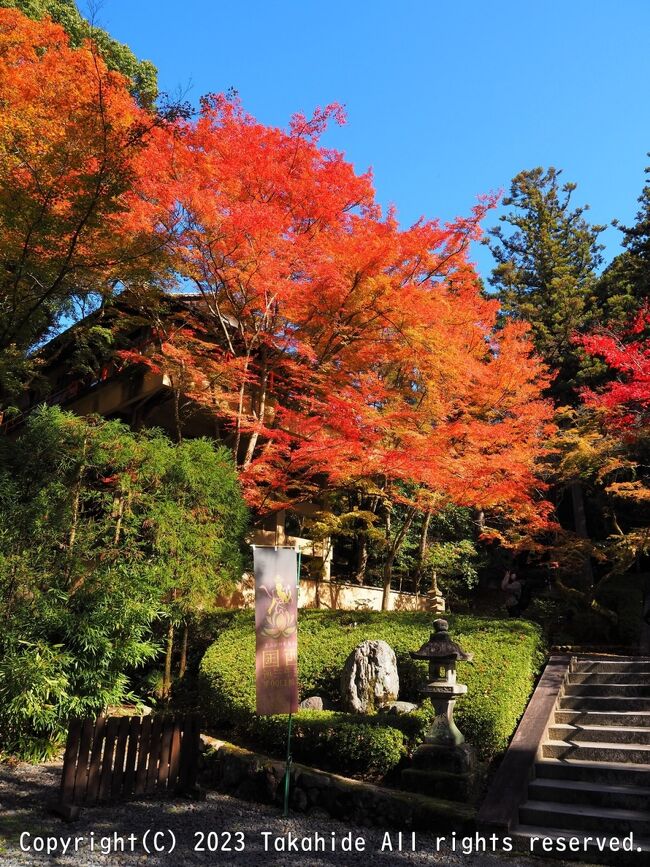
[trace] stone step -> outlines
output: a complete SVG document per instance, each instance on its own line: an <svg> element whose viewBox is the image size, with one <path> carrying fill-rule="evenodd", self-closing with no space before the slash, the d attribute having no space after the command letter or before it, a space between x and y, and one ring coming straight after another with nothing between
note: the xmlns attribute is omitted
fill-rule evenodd
<svg viewBox="0 0 650 867"><path fill-rule="evenodd" d="M575 743L592 742L603 742L613 744L627 744L650 745L650 727L629 727L581 726L558 724L549 727L548 735L551 740Z"/></svg>
<svg viewBox="0 0 650 867"><path fill-rule="evenodd" d="M541 827L519 824L512 833L513 840L516 850L543 857L549 857L549 850L542 847L542 839L547 838L555 842L554 854L573 859L582 856L581 860L588 856L590 863L600 863L611 866L615 861L616 865L629 864L641 867L640 853L650 852L650 839L633 836L633 852L617 851L621 843L621 837L613 835L603 828L600 834L585 834L581 831L564 828ZM580 840L580 849L568 847L571 837ZM609 841L615 841L616 851L609 846Z"/></svg>
<svg viewBox="0 0 650 867"><path fill-rule="evenodd" d="M650 727L650 710L634 712L604 711L584 711L568 709L564 710L556 710L554 714L555 723L559 724L604 726L609 727Z"/></svg>
<svg viewBox="0 0 650 867"><path fill-rule="evenodd" d="M650 698L650 682L642 683L622 684L618 683L602 684L585 684L579 683L575 684L571 682L565 685L564 696L621 697Z"/></svg>
<svg viewBox="0 0 650 867"><path fill-rule="evenodd" d="M568 680L570 684L596 684L600 685L615 684L625 684L646 683L650 682L650 671L647 675L642 672L626 672L604 673L580 672L575 672L570 674Z"/></svg>
<svg viewBox="0 0 650 867"><path fill-rule="evenodd" d="M650 787L650 764L632 764L616 762L592 762L573 759L565 759L545 758L535 763L535 778L541 778L571 780L575 781L601 783L605 785L628 785L644 787Z"/></svg>
<svg viewBox="0 0 650 867"><path fill-rule="evenodd" d="M650 746L597 742L582 742L578 744L572 744L561 741L546 741L542 747L542 754L544 758L550 758L573 759L600 762L635 763L646 764L650 763Z"/></svg>
<svg viewBox="0 0 650 867"><path fill-rule="evenodd" d="M650 786L618 785L607 785L600 782L583 782L579 781L545 778L534 779L529 785L528 794L530 800L537 801L549 801L563 803L571 803L636 810L648 809L650 802Z"/></svg>
<svg viewBox="0 0 650 867"><path fill-rule="evenodd" d="M627 711L631 712L650 711L650 699L634 697L608 697L589 695L565 695L559 701L559 709L602 711Z"/></svg>
<svg viewBox="0 0 650 867"><path fill-rule="evenodd" d="M619 660L615 661L593 660L579 660L572 669L572 673L577 672L609 673L622 672L628 673L635 672L642 672L646 674L650 674L650 659L637 659L633 660Z"/></svg>
<svg viewBox="0 0 650 867"><path fill-rule="evenodd" d="M622 836L631 832L636 836L650 836L650 810L635 810L553 802L528 800L520 806L519 815L521 824L544 827L576 829L582 832L589 831L610 833L615 828L617 834Z"/></svg>

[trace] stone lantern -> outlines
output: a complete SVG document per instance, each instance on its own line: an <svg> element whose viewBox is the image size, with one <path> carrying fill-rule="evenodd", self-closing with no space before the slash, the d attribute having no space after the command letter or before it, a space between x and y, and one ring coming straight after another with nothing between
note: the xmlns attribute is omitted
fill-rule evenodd
<svg viewBox="0 0 650 867"><path fill-rule="evenodd" d="M433 624L435 630L428 641L417 651L411 651L410 656L414 659L429 661L429 681L421 690L422 695L431 699L436 715L430 729L425 738L425 743L449 746L460 746L466 741L453 720L453 710L457 697L467 692L467 685L457 682L456 667L457 661L472 661L472 655L463 651L457 643L451 640L448 631L448 622L443 619L436 619Z"/></svg>
<svg viewBox="0 0 650 867"><path fill-rule="evenodd" d="M414 753L411 767L402 771L402 788L433 796L454 800L467 801L474 789L474 773L475 763L473 751L454 722L453 712L456 699L467 692L467 685L457 682L456 665L458 661L471 661L473 655L466 652L449 637L447 620L439 619L434 621L434 631L427 642L418 650L410 653L412 659L429 661L429 682L420 690L423 697L430 699L435 711L435 716L423 742Z"/></svg>

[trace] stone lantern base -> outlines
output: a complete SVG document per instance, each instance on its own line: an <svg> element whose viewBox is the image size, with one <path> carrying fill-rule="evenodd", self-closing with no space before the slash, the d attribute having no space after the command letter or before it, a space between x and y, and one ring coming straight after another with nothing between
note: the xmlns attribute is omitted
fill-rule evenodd
<svg viewBox="0 0 650 867"><path fill-rule="evenodd" d="M433 797L464 802L470 801L475 789L476 762L474 751L465 741L464 737L455 725L453 714L456 699L467 692L466 685L454 682L434 681L423 687L422 693L430 699L435 711L435 715L422 743L414 753L411 767L403 771L401 779L403 788Z"/></svg>
<svg viewBox="0 0 650 867"><path fill-rule="evenodd" d="M443 619L436 619L433 624L435 630L418 651L411 651L410 655L412 659L429 661L429 682L419 690L423 697L430 699L434 712L432 722L424 737L424 742L414 753L412 767L402 772L402 788L420 793L449 800L469 801L476 788L474 782L476 764L473 751L455 724L453 713L456 700L467 693L467 686L457 681L456 664L459 660L472 661L472 654L466 652L449 637L448 622ZM430 598L438 595L435 571L432 577Z"/></svg>
<svg viewBox="0 0 650 867"><path fill-rule="evenodd" d="M467 743L454 747L424 743L414 753L411 767L401 772L401 785L404 789L433 797L449 800L466 802L470 800L475 788L476 763L474 751Z"/></svg>

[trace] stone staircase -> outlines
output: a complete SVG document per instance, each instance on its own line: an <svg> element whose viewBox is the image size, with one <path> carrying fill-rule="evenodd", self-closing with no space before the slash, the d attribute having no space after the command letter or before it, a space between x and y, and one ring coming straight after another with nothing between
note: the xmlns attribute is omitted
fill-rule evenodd
<svg viewBox="0 0 650 867"><path fill-rule="evenodd" d="M519 806L519 823L511 830L522 842L533 837L581 837L596 835L622 838L633 832L635 850L650 852L650 658L627 657L607 658L577 658L571 664L564 686L560 693L534 768L534 777L528 785L527 799Z"/></svg>

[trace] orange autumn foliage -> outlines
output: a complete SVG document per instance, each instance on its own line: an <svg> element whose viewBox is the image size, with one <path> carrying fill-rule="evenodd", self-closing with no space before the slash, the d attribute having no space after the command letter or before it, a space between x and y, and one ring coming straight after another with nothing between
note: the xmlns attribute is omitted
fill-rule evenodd
<svg viewBox="0 0 650 867"><path fill-rule="evenodd" d="M385 486L399 481L458 503L492 509L539 526L547 517L534 467L551 428L551 406L540 396L548 378L521 324L496 330L497 303L481 295L475 271L467 259L468 242L480 236L479 222L492 200L481 201L470 216L445 225L424 218L408 229L401 229L392 210L384 215L375 200L371 174L358 175L340 153L322 147L318 141L329 119L342 120L340 107L330 106L308 119L298 114L286 130L265 126L244 112L238 102L217 95L205 99L197 122L185 124L162 182L174 200L175 268L200 298L182 326L167 334L155 363L173 371L180 389L224 420L231 430L233 447L251 503L262 509L309 497L324 487L341 488L372 477Z"/></svg>
<svg viewBox="0 0 650 867"><path fill-rule="evenodd" d="M184 323L157 322L161 343L157 356L125 355L169 370L179 391L218 417L230 440L250 502L263 510L371 479L382 489L411 490L414 504L446 501L478 506L533 525L543 525L547 511L535 471L550 429L551 407L541 396L548 379L521 324L496 329L497 302L483 296L466 253L492 200L481 201L470 216L446 224L423 219L405 230L376 203L371 174L358 174L341 154L319 144L328 121L343 121L342 110L333 104L308 118L296 114L287 130L266 126L248 115L237 102L218 95L205 98L197 119L171 122L136 105L125 78L108 70L91 43L72 50L62 29L48 20L34 22L14 10L0 9L0 349L31 347L60 322L74 300L129 287L139 306L147 308L149 287L174 283L193 287L201 301L189 308Z"/></svg>
<svg viewBox="0 0 650 867"><path fill-rule="evenodd" d="M115 287L136 279L149 279L165 237L153 231L156 205L147 200L142 187L144 162L148 174L155 168L158 140L165 122L161 118L140 108L129 93L130 81L109 70L90 42L73 50L64 29L50 20L33 21L14 9L1 8L0 13L0 257L0 347L28 348L43 338L68 314L75 299L84 299L92 293L109 294Z"/></svg>

